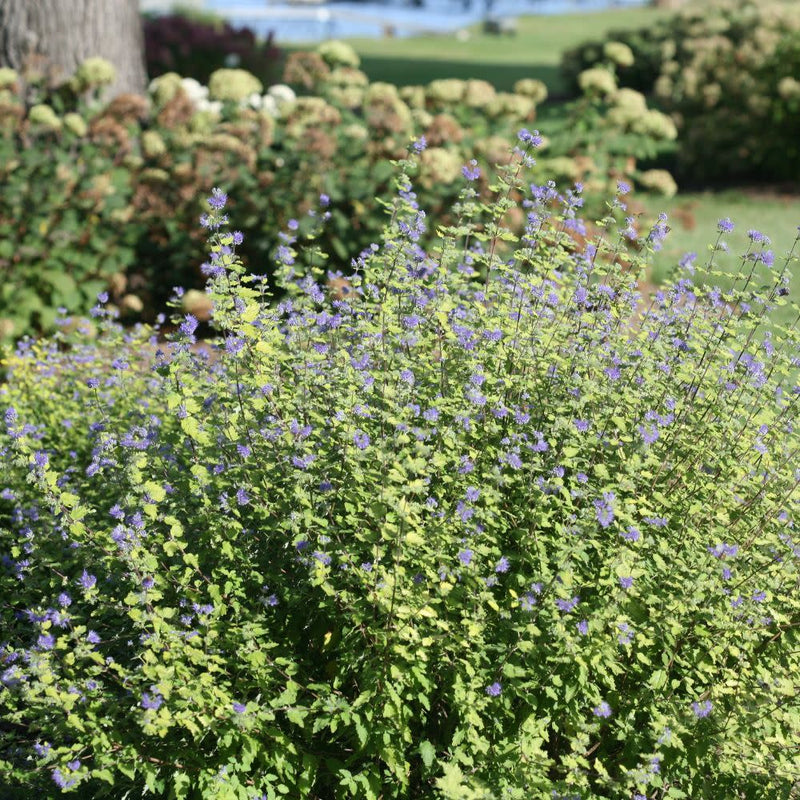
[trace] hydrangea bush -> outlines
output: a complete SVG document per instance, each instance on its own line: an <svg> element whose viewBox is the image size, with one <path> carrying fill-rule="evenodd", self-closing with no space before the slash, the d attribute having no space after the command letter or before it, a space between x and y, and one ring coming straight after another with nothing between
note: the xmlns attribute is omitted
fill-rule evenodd
<svg viewBox="0 0 800 800"><path fill-rule="evenodd" d="M196 343L197 319L185 314L167 340L145 326L123 331L97 306L102 335L88 344L75 332L19 346L2 389L0 520L0 768L12 790L87 797L254 798L728 798L787 797L798 774L798 589L798 330L767 324L769 308L784 303L790 258L778 265L756 230L735 287L724 293L713 286L715 256L731 223L724 219L705 266L690 265L647 303L635 291L644 258L627 250L631 232L604 218L605 234L578 246L568 234L580 226L580 191L559 195L551 184L528 186L525 172L542 138L523 129L511 165L495 180L491 204L476 200L477 165L466 163L460 201L432 249L419 245L429 221L413 190L421 141L402 162L383 237L355 260L353 275L330 293L319 287L327 257L296 220L286 225L278 270L285 295L271 303L265 277L246 273L237 255L243 236L227 229L226 193L215 189L202 223L210 235L211 255L204 265L217 339L206 348ZM520 238L501 225L517 196L528 220ZM663 217L638 243L643 254L657 247L669 230ZM327 196L307 216L315 229L327 224ZM609 210L625 209L625 185Z"/></svg>
<svg viewBox="0 0 800 800"><path fill-rule="evenodd" d="M621 85L653 95L654 101L675 119L680 135L675 168L685 182L747 180L794 180L800 173L800 82L798 78L800 66L800 21L796 4L788 0L711 0L705 3L686 3L677 13L638 30L612 31L608 42L592 41L564 54L563 69L578 87L581 71L609 58L609 46L628 45L634 56L629 64L618 62Z"/></svg>
<svg viewBox="0 0 800 800"><path fill-rule="evenodd" d="M268 262L281 243L276 234L293 216L312 207L320 192L329 194L331 218L320 239L340 269L380 235L384 213L376 199L391 190L392 159L401 158L411 136L425 136L429 146L421 156L418 189L427 207L444 222L459 194L454 187L463 163L475 157L483 168L508 160L507 141L521 125L530 125L547 91L539 81L521 79L515 93L498 93L485 81L434 81L426 87L401 87L368 81L352 48L340 42L327 42L315 53L293 53L286 67L287 84L268 86L244 68L217 69L205 85L171 71L152 80L147 96L123 95L106 105L86 107L49 97L42 86L36 98L23 97L20 77L11 70L0 71L0 179L8 188L0 197L0 269L6 278L0 289L0 341L52 329L59 306L86 316L98 292L106 288L125 319L153 321L176 284L199 291L205 282L197 270L206 244L195 226L202 200L217 182L228 186L246 240L238 252L247 267ZM604 106L580 105L573 121L545 150L536 180L554 177L562 184L583 181L587 200L601 216L609 185L621 178L658 190L671 185L651 181L630 157L656 149L664 131L630 127L647 109L643 106L623 119ZM593 137L591 148L574 131L596 124L603 135ZM82 70L81 88L99 71ZM480 178L479 189L487 199L488 182Z"/></svg>

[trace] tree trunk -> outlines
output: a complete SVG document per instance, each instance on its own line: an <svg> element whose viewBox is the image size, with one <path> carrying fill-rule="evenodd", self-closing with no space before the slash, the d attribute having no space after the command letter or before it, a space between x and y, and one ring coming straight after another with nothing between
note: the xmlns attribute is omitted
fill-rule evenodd
<svg viewBox="0 0 800 800"><path fill-rule="evenodd" d="M106 99L124 92L143 93L147 79L144 58L143 34L138 0L0 0L0 66L12 67L22 74L28 67L47 74L54 85L70 77L81 62L88 57L99 56L111 62L117 70L117 80L105 93Z"/></svg>

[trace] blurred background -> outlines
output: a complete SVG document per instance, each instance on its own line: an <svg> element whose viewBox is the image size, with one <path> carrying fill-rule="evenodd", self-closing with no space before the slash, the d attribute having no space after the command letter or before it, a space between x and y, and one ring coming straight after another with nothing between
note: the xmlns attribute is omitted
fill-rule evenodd
<svg viewBox="0 0 800 800"><path fill-rule="evenodd" d="M721 218L734 220L728 251L713 253L722 284L754 266L754 280L770 280L769 270L796 271L791 260L800 217L800 4L793 0L434 0L345 2L228 0L86 0L95 18L76 19L59 0L5 0L0 10L0 205L0 342L52 329L62 307L84 318L102 290L126 322L155 319L176 285L185 288L184 309L201 313L205 239L197 221L211 186L224 186L245 241L240 254L253 272L272 272L282 228L313 209L321 193L330 197L330 218L320 238L332 275L347 273L353 257L378 238L385 218L379 198L392 191L392 160L402 158L412 138L424 135L428 143L416 180L421 205L445 225L462 185L461 167L475 157L483 172L477 187L486 197L495 165L505 162L519 128L540 129L545 140L530 178L535 184L553 180L562 192L580 184L586 225L572 235L592 236L619 184L630 186L626 212L614 211L637 248L660 213L668 214L669 234L641 288L652 292L682 263L707 260ZM795 313L789 306L777 309L777 318L788 320ZM800 281L793 281L789 300L800 299Z"/></svg>

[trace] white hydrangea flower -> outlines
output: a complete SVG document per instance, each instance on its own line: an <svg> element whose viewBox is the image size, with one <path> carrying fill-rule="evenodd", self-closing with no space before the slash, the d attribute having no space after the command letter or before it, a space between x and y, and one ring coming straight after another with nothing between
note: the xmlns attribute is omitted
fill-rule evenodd
<svg viewBox="0 0 800 800"><path fill-rule="evenodd" d="M181 87L192 102L196 105L202 100L207 99L208 93L208 88L199 83L195 78L183 78L181 81Z"/></svg>
<svg viewBox="0 0 800 800"><path fill-rule="evenodd" d="M278 107L292 103L296 100L296 94L290 87L284 84L275 84L268 89L268 95L274 99Z"/></svg>
<svg viewBox="0 0 800 800"><path fill-rule="evenodd" d="M277 100L271 94L266 94L261 97L260 110L265 113L276 118L280 116L280 111Z"/></svg>
<svg viewBox="0 0 800 800"><path fill-rule="evenodd" d="M209 112L213 114L220 115L222 110L222 101L211 101L206 98L203 98L197 102L196 106L198 111Z"/></svg>

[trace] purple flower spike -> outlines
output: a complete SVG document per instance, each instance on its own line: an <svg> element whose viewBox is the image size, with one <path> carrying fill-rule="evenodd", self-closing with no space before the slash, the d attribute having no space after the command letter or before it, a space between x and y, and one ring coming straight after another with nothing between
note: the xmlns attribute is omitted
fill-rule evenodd
<svg viewBox="0 0 800 800"><path fill-rule="evenodd" d="M725 218L718 221L717 226L718 231L722 233L728 233L733 231L735 226L734 225L730 218Z"/></svg>
<svg viewBox="0 0 800 800"><path fill-rule="evenodd" d="M462 167L462 175L469 181L475 181L480 177L481 171L477 164L477 160L473 159L468 164Z"/></svg>
<svg viewBox="0 0 800 800"><path fill-rule="evenodd" d="M208 200L209 206L216 210L222 210L226 205L228 198L227 194L217 187L212 190L212 196Z"/></svg>

